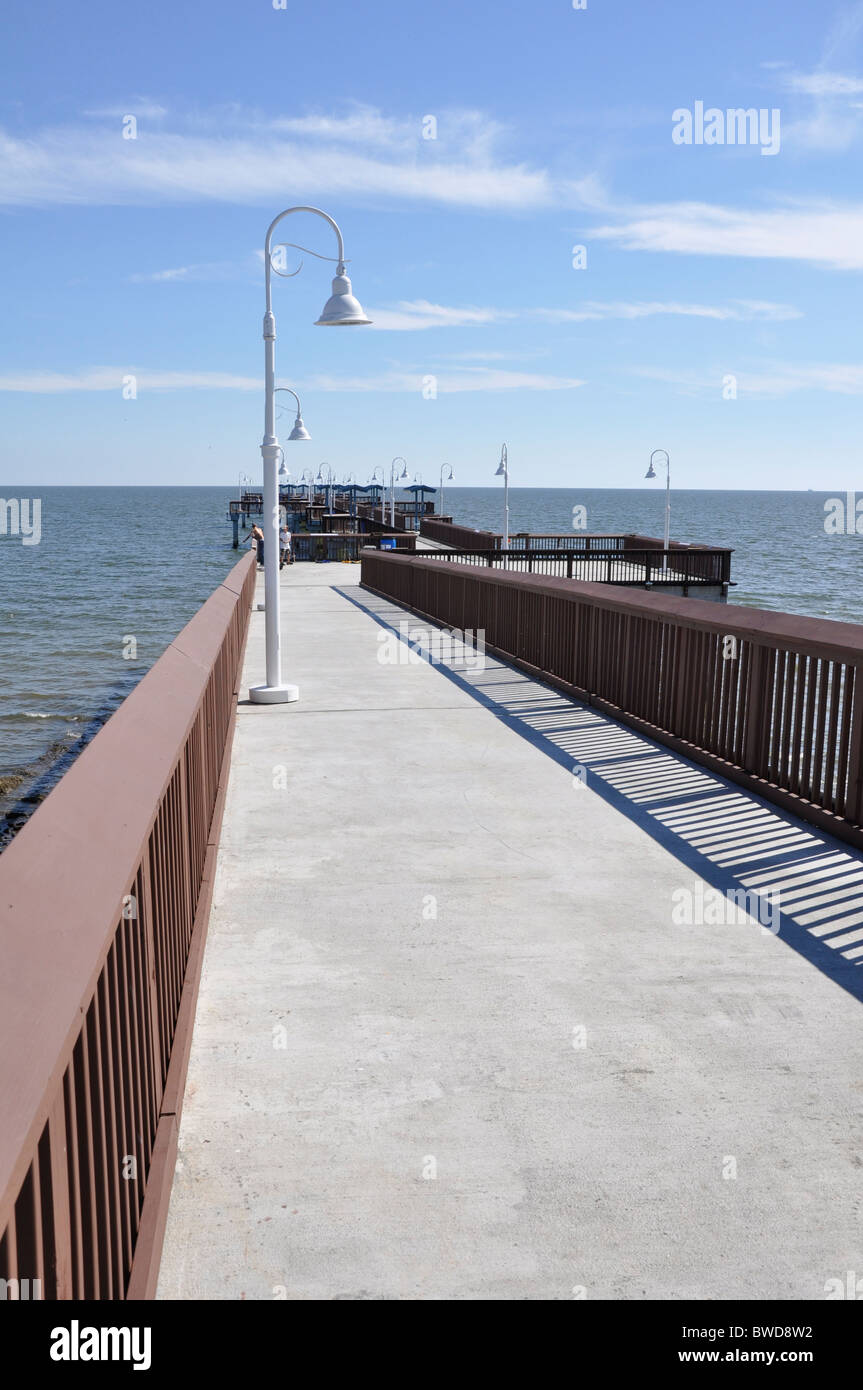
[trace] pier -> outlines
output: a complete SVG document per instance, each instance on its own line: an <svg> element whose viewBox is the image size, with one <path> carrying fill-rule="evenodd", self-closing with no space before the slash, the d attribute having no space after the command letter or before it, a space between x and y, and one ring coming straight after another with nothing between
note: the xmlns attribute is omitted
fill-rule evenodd
<svg viewBox="0 0 863 1390"><path fill-rule="evenodd" d="M365 548L359 564L297 563L281 572L283 649L300 701L261 709L247 702L263 661L263 584L248 554L89 746L0 858L6 968L0 989L0 1088L11 1100L0 1142L0 1277L40 1280L46 1297L260 1299L822 1298L826 1282L857 1266L852 1214L859 1188L863 890L863 641L858 627L481 563Z"/></svg>

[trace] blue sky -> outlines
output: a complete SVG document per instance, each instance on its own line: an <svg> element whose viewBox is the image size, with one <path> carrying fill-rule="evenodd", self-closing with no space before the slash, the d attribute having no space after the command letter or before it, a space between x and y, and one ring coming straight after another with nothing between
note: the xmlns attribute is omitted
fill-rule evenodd
<svg viewBox="0 0 863 1390"><path fill-rule="evenodd" d="M354 288L375 326L338 332L312 327L329 292L330 266L309 256L297 278L275 281L278 381L299 388L312 443L288 446L293 472L325 461L361 480L398 453L430 483L448 461L461 485L489 484L505 439L513 486L639 486L652 448L669 449L676 487L859 488L863 353L858 342L863 261L863 2L840 7L732 0L721 6L605 0L504 3L334 3L276 8L271 0L69 5L50 0L7 17L0 94L0 226L5 330L0 349L3 476L12 483L229 483L260 470L264 230L274 213L299 202L322 206L342 225ZM704 108L779 111L780 149L765 155L758 143L675 144L673 112ZM284 235L329 256L336 245L320 218L291 217ZM586 267L573 268L573 246L586 246ZM137 139L123 138L125 116L135 116ZM132 375L138 396L124 400L123 378ZM436 139L422 138L427 117L436 121Z"/></svg>

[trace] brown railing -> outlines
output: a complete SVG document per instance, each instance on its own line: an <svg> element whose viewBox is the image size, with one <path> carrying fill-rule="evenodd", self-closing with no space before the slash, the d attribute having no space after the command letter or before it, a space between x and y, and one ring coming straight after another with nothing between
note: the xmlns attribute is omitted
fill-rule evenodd
<svg viewBox="0 0 863 1390"><path fill-rule="evenodd" d="M423 518L420 525L421 536L450 546L477 551L496 549L500 547L502 537L497 534L430 518Z"/></svg>
<svg viewBox="0 0 863 1390"><path fill-rule="evenodd" d="M255 581L252 554L241 560L75 762L0 858L2 976L0 980L0 1276L15 1296L96 1300L152 1295L176 1149L176 1134L207 917L242 654Z"/></svg>
<svg viewBox="0 0 863 1390"><path fill-rule="evenodd" d="M547 549L530 548L511 550L455 549L417 553L441 563L478 564L519 572L533 573L597 583L682 588L724 588L730 580L730 551L696 548L671 551L627 548L607 549L585 549L558 547Z"/></svg>
<svg viewBox="0 0 863 1390"><path fill-rule="evenodd" d="M382 538L392 539L399 551L414 551L417 537L414 532L383 533L383 535L351 532L335 534L324 534L312 532L295 532L292 536L292 548L295 561L338 562L359 561L363 547L371 545L378 546Z"/></svg>
<svg viewBox="0 0 863 1390"><path fill-rule="evenodd" d="M486 646L647 734L736 781L859 848L863 844L863 626L648 593L612 591L605 587L475 566L441 564L438 558L411 558L366 551L362 563L362 584L450 628L484 630Z"/></svg>

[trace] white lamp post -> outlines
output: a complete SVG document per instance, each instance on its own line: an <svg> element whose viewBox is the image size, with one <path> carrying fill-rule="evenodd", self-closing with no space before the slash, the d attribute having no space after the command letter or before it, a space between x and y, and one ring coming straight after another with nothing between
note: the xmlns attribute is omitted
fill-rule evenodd
<svg viewBox="0 0 863 1390"><path fill-rule="evenodd" d="M390 523L391 529L395 529L395 464L400 461L403 463L403 470L399 477L399 481L401 481L409 476L406 462L402 456L396 456L391 463L391 467L390 490L391 494L390 513ZM382 524L384 520L383 510L382 512Z"/></svg>
<svg viewBox="0 0 863 1390"><path fill-rule="evenodd" d="M656 449L650 454L649 468L645 476L648 479L654 479L657 475L652 462L656 454L663 454L667 471L665 516L664 549L666 553L664 557L663 569L667 569L667 553L669 548L670 532L670 459L666 449Z"/></svg>
<svg viewBox="0 0 863 1390"><path fill-rule="evenodd" d="M286 387L278 387L274 389L276 394L280 391L285 391L292 395L297 405L297 412L294 426L289 437L289 442L307 441L311 439L302 419L300 402L296 392ZM281 451L281 461L278 473L279 486L287 485L291 476L290 472L287 468L283 451Z"/></svg>
<svg viewBox="0 0 863 1390"><path fill-rule="evenodd" d="M332 293L317 321L318 326L341 326L364 325L370 322L352 293L351 281L346 274L343 239L338 225L328 214L314 207L296 206L281 212L271 223L266 234L264 252L265 284L265 313L263 323L265 350L265 430L262 445L264 484L263 514L265 577L266 684L250 688L249 697L253 703L282 703L296 700L299 694L297 686L283 683L281 670L278 529L279 522L277 464L280 448L275 431L275 321L272 309L271 273L284 274L272 265L273 232L282 220L296 212L308 212L319 216L331 226L337 237L338 251L337 271L332 283Z"/></svg>
<svg viewBox="0 0 863 1390"><path fill-rule="evenodd" d="M314 482L314 472L310 469L306 469L301 476L301 481L306 481L308 485L308 495L307 499L310 508L313 503L313 494L312 490Z"/></svg>
<svg viewBox="0 0 863 1390"><path fill-rule="evenodd" d="M508 458L507 447L505 442L502 446L501 457L495 476L502 476L504 480L504 522L503 545L504 551L509 549L509 515L508 492Z"/></svg>
<svg viewBox="0 0 863 1390"><path fill-rule="evenodd" d="M448 463L441 466L440 475L440 481L439 504L440 506L439 515L444 515L444 470L449 469L447 476L448 480L453 480L453 472L452 468Z"/></svg>
<svg viewBox="0 0 863 1390"><path fill-rule="evenodd" d="M316 481L326 488L325 498L328 498L329 511L331 515L333 511L333 495L332 491L333 483L333 472L331 466L325 462L320 465ZM323 469L327 468L327 480L323 476Z"/></svg>
<svg viewBox="0 0 863 1390"><path fill-rule="evenodd" d="M369 486L375 483L377 473L380 472L381 476L380 488L381 504L381 523L383 528L386 501L385 497L386 491L386 482L384 468L376 465L369 479Z"/></svg>

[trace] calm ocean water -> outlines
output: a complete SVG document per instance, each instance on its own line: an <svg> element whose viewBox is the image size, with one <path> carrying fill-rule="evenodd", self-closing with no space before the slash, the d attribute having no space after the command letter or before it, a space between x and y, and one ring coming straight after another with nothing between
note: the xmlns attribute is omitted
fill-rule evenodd
<svg viewBox="0 0 863 1390"><path fill-rule="evenodd" d="M32 774L52 763L115 708L239 558L231 548L227 508L231 488L58 488L41 488L42 538L39 545L24 546L18 536L0 535L0 776ZM734 546L732 602L862 622L863 537L825 534L824 493L674 491L672 517L673 539ZM652 490L511 489L510 530L568 534L574 505L586 506L588 531L632 531L662 536L665 491L659 483ZM446 509L462 524L502 530L502 488L446 488ZM27 486L0 485L0 498L32 497ZM137 660L124 659L130 635L137 642Z"/></svg>

